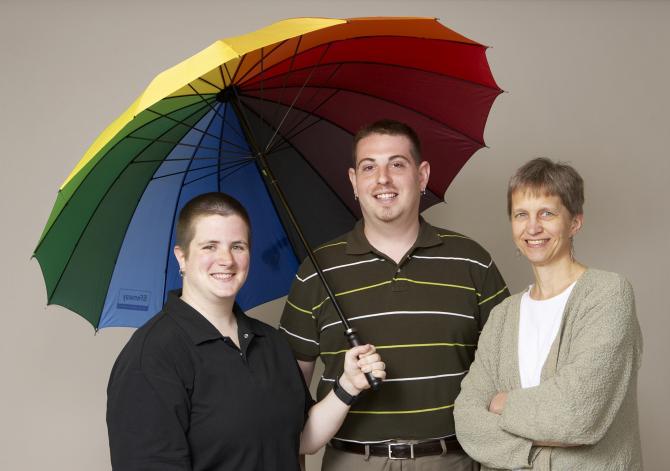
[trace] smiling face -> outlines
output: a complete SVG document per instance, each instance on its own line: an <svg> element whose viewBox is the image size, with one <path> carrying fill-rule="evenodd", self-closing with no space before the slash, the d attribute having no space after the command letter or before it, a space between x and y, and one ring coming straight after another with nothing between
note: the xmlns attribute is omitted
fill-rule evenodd
<svg viewBox="0 0 670 471"><path fill-rule="evenodd" d="M525 255L533 266L548 266L555 263L571 259L571 239L581 228L583 220L583 214L572 216L562 203L560 197L546 194L542 191L537 192L524 188L514 192L511 196L511 218L513 238L516 245L523 255Z"/></svg>
<svg viewBox="0 0 670 471"><path fill-rule="evenodd" d="M198 305L213 305L232 301L245 282L248 272L250 260L249 241L249 228L244 220L237 215L223 216L216 214L198 217L192 222L194 234L186 252L178 246L173 250L183 273L183 298L191 300Z"/></svg>
<svg viewBox="0 0 670 471"><path fill-rule="evenodd" d="M417 165L411 153L411 144L409 139L402 135L372 134L358 141L356 148L356 169L349 169L349 176L354 192L358 196L365 223L404 223L418 220L420 197L421 191L426 188L430 171L428 162L424 161Z"/></svg>

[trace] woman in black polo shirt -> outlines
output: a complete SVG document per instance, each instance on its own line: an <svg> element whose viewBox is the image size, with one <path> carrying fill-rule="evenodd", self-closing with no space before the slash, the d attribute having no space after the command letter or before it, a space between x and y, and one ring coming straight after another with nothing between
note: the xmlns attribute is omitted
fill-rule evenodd
<svg viewBox="0 0 670 471"><path fill-rule="evenodd" d="M196 471L299 470L298 454L315 453L336 433L346 415L353 398L369 386L363 374L370 371L379 378L385 378L384 365L372 346L355 347L346 354L344 371L334 391L315 405L288 345L275 329L244 314L235 304L235 296L245 282L250 262L250 228L248 214L236 199L221 193L209 193L192 199L179 214L175 252L183 279L183 292L171 292L162 311L133 335L115 363L109 382L107 417L112 465L115 470Z"/></svg>

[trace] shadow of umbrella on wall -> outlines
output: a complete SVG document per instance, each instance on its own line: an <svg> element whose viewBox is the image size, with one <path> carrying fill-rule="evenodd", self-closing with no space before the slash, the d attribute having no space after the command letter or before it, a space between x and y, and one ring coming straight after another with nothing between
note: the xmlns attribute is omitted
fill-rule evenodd
<svg viewBox="0 0 670 471"><path fill-rule="evenodd" d="M423 142L424 158L431 163L431 179L422 209L441 201L445 190L469 157L483 145L483 130L493 101L501 91L495 83L485 57L485 47L452 31L431 18L366 18L346 19L299 18L282 21L252 33L219 41L156 77L138 99L97 138L63 184L34 254L40 264L47 289L48 303L61 305L81 315L97 329L112 326L140 326L161 308L169 290L181 287L177 264L172 255L175 222L179 209L195 195L219 190L238 198L249 211L253 230L253 249L249 278L237 298L242 308L248 309L286 294L299 262L314 247L349 230L360 215L346 175L351 163L351 139L360 126L384 117L404 121L416 129Z"/></svg>

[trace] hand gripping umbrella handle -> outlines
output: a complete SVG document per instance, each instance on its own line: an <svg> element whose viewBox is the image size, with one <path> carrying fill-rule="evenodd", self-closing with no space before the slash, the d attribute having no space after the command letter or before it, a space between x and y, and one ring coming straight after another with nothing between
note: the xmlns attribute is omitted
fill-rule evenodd
<svg viewBox="0 0 670 471"><path fill-rule="evenodd" d="M360 339L355 328L350 327L343 332L347 339L349 344L352 348L357 346L364 345L364 344ZM371 372L367 372L365 376L372 390L375 391L379 389L382 383L382 380L373 376Z"/></svg>

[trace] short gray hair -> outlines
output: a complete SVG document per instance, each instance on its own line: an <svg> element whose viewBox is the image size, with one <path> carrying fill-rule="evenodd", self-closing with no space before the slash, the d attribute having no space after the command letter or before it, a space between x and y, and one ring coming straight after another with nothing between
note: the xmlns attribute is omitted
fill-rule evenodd
<svg viewBox="0 0 670 471"><path fill-rule="evenodd" d="M530 191L535 194L545 194L553 196L558 196L572 217L583 213L584 195L584 186L583 179L573 167L561 162L556 162L544 157L532 160L521 166L509 180L507 195L507 202L508 216L511 217L513 193L517 191Z"/></svg>

